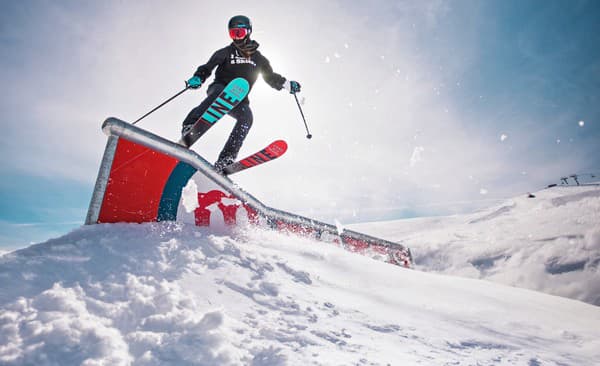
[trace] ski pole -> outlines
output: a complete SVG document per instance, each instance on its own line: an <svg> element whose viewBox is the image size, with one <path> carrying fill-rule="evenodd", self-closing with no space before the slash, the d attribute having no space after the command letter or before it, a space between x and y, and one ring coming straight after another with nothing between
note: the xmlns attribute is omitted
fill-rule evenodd
<svg viewBox="0 0 600 366"><path fill-rule="evenodd" d="M154 112L166 104L180 95L186 91L191 88L186 83L186 87L182 90L156 107L141 117L136 120L136 121L131 124L134 125L141 120Z"/></svg>
<svg viewBox="0 0 600 366"><path fill-rule="evenodd" d="M312 134L310 134L307 124L306 120L299 102L297 97L296 93L293 93L294 96L299 109L306 129L307 134L306 137L307 139L311 139L312 138Z"/></svg>

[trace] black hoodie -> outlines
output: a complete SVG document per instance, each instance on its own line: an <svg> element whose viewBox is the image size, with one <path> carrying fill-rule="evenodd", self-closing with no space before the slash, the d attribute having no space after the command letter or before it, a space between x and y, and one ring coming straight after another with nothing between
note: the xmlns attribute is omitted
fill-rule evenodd
<svg viewBox="0 0 600 366"><path fill-rule="evenodd" d="M254 41L250 41L255 45L254 49L246 55L233 43L215 52L206 64L199 66L194 75L200 77L204 82L211 74L213 69L217 67L215 74L215 78L214 83L226 85L232 80L238 77L241 77L247 80L251 88L256 81L259 74L262 74L264 80L272 87L278 90L281 90L286 79L282 76L274 72L268 60L257 50L258 44Z"/></svg>

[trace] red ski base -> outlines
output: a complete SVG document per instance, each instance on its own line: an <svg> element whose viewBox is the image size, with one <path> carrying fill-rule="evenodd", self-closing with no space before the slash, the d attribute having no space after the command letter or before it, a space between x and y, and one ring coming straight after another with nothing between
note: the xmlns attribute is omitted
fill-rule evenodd
<svg viewBox="0 0 600 366"><path fill-rule="evenodd" d="M224 168L224 174L230 175L246 169L260 165L278 158L284 154L287 150L287 143L282 140L276 140L263 149L243 159L233 163Z"/></svg>

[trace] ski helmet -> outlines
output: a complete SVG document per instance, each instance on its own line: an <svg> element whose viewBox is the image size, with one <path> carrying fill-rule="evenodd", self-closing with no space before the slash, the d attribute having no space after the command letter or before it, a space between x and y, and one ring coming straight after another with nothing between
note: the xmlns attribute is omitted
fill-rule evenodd
<svg viewBox="0 0 600 366"><path fill-rule="evenodd" d="M251 34L252 30L252 24L249 18L242 15L238 15L233 17L229 20L228 27L231 39L238 40L244 39Z"/></svg>

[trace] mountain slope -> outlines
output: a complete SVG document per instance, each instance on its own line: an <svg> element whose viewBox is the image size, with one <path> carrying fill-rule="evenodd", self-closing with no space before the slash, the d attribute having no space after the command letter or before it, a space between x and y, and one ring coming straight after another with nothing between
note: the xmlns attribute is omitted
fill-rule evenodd
<svg viewBox="0 0 600 366"><path fill-rule="evenodd" d="M426 271L488 280L504 284L526 288L585 301L600 306L600 186L584 186L556 187L527 195L508 200L496 206L471 214L446 217L436 217L350 225L354 229L374 233L389 240L400 241L412 249L416 269Z"/></svg>
<svg viewBox="0 0 600 366"><path fill-rule="evenodd" d="M0 364L173 365L290 365L305 364L328 365L447 364L552 365L557 364L592 365L600 356L600 308L572 300L483 281L408 270L344 251L334 246L264 230L250 230L216 234L182 223L96 225L83 227L63 237L0 257Z"/></svg>

